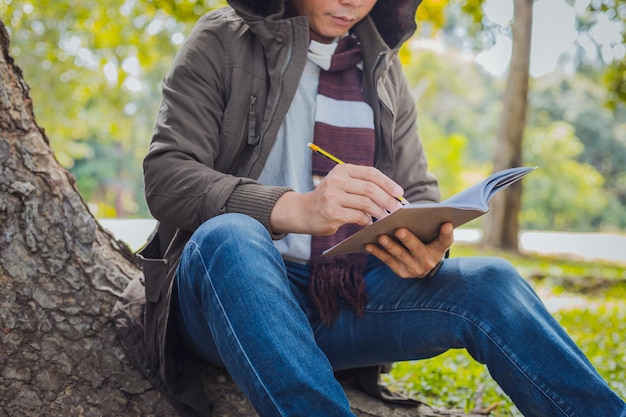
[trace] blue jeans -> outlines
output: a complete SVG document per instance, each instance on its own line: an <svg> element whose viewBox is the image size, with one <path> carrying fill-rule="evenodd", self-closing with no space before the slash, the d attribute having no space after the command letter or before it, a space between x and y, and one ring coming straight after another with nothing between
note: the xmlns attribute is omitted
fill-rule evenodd
<svg viewBox="0 0 626 417"><path fill-rule="evenodd" d="M626 417L626 405L607 385L562 328L550 315L534 292L509 263L497 258L449 258L432 279L401 279L374 257L369 260L365 275L368 297L365 316L358 318L349 308L342 308L339 318L329 328L318 320L307 294L308 266L284 261L275 249L265 228L251 217L235 214L225 214L207 221L194 234L184 250L177 273L178 313L184 340L191 350L207 361L225 366L261 416L354 416L341 386L332 371L391 362L429 358L453 348L464 348L479 362L487 365L491 374L525 416L581 416Z"/></svg>

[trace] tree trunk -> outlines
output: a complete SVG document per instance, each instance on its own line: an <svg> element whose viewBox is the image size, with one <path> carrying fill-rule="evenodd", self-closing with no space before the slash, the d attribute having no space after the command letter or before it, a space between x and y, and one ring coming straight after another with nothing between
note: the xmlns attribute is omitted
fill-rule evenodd
<svg viewBox="0 0 626 417"><path fill-rule="evenodd" d="M49 417L88 416L177 416L176 412L130 363L109 319L110 310L127 284L141 273L136 259L125 244L114 239L92 216L77 190L74 178L57 163L44 132L36 124L26 84L8 52L9 39L4 25L0 19L0 317L0 417L43 416ZM213 407L210 416L255 416L250 405L225 372L216 368L203 382ZM356 415L363 416L464 416L461 412L440 412L425 406L409 408L390 407L349 387L345 387Z"/></svg>
<svg viewBox="0 0 626 417"><path fill-rule="evenodd" d="M512 53L507 85L503 102L503 108L497 135L493 163L495 171L522 165L522 143L526 119L528 94L533 5L533 0L514 0L514 21L512 27L513 40L512 45ZM485 246L499 248L514 252L519 252L518 240L519 226L518 217L521 207L522 183L516 182L510 186L506 192L498 193L491 202L490 214L485 217L484 236L481 243Z"/></svg>
<svg viewBox="0 0 626 417"><path fill-rule="evenodd" d="M56 416L173 415L149 384L130 366L109 322L109 312L118 295L130 279L140 273L138 265L127 247L116 240L97 223L77 191L75 179L56 162L44 132L35 122L27 86L8 52L8 35L0 20L0 346L0 416Z"/></svg>

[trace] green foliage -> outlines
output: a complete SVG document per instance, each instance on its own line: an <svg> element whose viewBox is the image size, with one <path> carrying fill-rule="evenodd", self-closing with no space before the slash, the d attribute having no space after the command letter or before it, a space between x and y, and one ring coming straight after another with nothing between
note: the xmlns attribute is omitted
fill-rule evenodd
<svg viewBox="0 0 626 417"><path fill-rule="evenodd" d="M607 95L596 79L597 73L565 75L558 73L533 81L530 98L524 149L524 164L541 167L524 181L523 209L520 218L522 229L544 229L587 231L592 230L618 230L626 227L626 213L623 209L626 199L626 107L620 107L614 113L602 105ZM442 188L442 196L446 197L468 185L474 183L489 173L495 139L494 134L499 117L501 84L481 71L479 67L454 51L437 52L417 41L411 50L411 59L405 64L405 71L416 96L420 124L419 131L427 152L431 170L439 177ZM480 219L473 226L480 227Z"/></svg>
<svg viewBox="0 0 626 417"><path fill-rule="evenodd" d="M616 393L626 399L626 339L626 265L579 261L574 261L563 258L512 254L499 252L486 253L477 247L470 245L455 245L453 250L454 256L494 255L508 258L531 283L549 309ZM463 350L452 350L433 358L396 364L390 375L384 377L384 383L394 389L403 391L434 406L449 408L459 408L469 411L475 409L478 401L482 408L496 406L491 415L495 417L522 416L516 408L491 377L485 367L476 362Z"/></svg>
<svg viewBox="0 0 626 417"><path fill-rule="evenodd" d="M533 165L541 167L526 179L524 185L526 192L523 196L523 209L521 213L521 222L526 228L544 230L587 230L595 228L594 221L601 218L609 201L602 190L604 179L592 165L580 163L576 158L583 152L583 144L575 137L573 127L565 122L555 122L547 129L529 128L524 143L527 165ZM546 216L546 212L552 215Z"/></svg>
<svg viewBox="0 0 626 417"><path fill-rule="evenodd" d="M461 409L467 412L475 409L478 401L487 406L495 404L500 404L494 416L522 416L491 377L485 367L475 362L465 350L451 350L435 358L418 361L395 363L392 372L384 377L385 384L394 390L403 392L434 407Z"/></svg>
<svg viewBox="0 0 626 417"><path fill-rule="evenodd" d="M422 3L418 9L416 19L419 23L428 22L432 27L434 32L442 28L446 20L445 10L449 2L448 0L427 0Z"/></svg>
<svg viewBox="0 0 626 417"><path fill-rule="evenodd" d="M71 0L63 2L54 0L22 1L0 0L0 13L11 34L11 53L23 71L26 82L30 85L37 122L44 128L59 161L76 175L79 188L85 199L112 216L147 215L141 189L141 159L147 150L154 116L159 102L160 92L159 83L190 27L202 13L225 2L211 1L154 1L128 0L124 2L109 0L95 2ZM131 200L130 204L120 204L119 200Z"/></svg>
<svg viewBox="0 0 626 417"><path fill-rule="evenodd" d="M616 110L617 107L626 102L626 61L622 60L614 63L608 68L603 78L603 82L607 86L607 90L610 94L609 98L607 102L611 109ZM626 43L625 39L624 43Z"/></svg>
<svg viewBox="0 0 626 417"><path fill-rule="evenodd" d="M608 64L601 80L607 93L606 103L608 107L614 110L626 103L626 62L624 58L623 50L626 45L626 0L594 0L578 15L577 22L579 31L588 32L593 30L594 26L604 24L607 22L615 22L621 25L621 45L618 43L597 45L599 54L602 54L603 49L621 48L622 52L622 59L617 58Z"/></svg>
<svg viewBox="0 0 626 417"><path fill-rule="evenodd" d="M491 160L491 149L493 145L494 135L497 125L500 99L498 83L483 72L465 56L451 52L437 53L418 41L412 50L411 60L405 67L405 72L415 94L420 126L424 125L424 120L429 120L438 125L443 133L432 139L420 128L421 137L430 149L443 144L437 144L437 138L443 135L461 135L466 138L464 145L463 166L472 165L483 165ZM447 162L442 160L435 163L445 166ZM433 156L429 153L429 159Z"/></svg>
<svg viewBox="0 0 626 417"><path fill-rule="evenodd" d="M626 212L622 209L626 202L626 125L626 106L619 106L613 112L602 105L608 94L600 85L599 81L593 78L589 75L561 76L538 80L533 85L530 97L530 108L528 120L530 135L541 135L540 131L545 130L544 141L550 137L555 121L561 120L572 127L582 149L573 156L581 164L592 166L604 179L602 187L603 199L607 201L605 209L601 216L588 219L588 223L578 230L588 230L592 228L617 229L626 227ZM551 158L562 159L560 148L555 148L552 155L546 153L546 160L541 162L542 168ZM526 149L529 155L533 154L532 147L527 144ZM588 196L589 199L594 198L593 194ZM544 209L544 213L552 213ZM583 195L585 190L579 190Z"/></svg>
<svg viewBox="0 0 626 417"><path fill-rule="evenodd" d="M428 118L424 117L421 122L419 131L424 140L424 147L428 156L429 166L429 170L436 175L441 184L441 191L442 197L446 197L456 193L465 188L467 184L462 181L462 175L465 170L464 150L466 146L467 140L462 134L456 133L446 135L438 124Z"/></svg>
<svg viewBox="0 0 626 417"><path fill-rule="evenodd" d="M92 205L97 216L148 216L142 192L141 161L146 152L160 96L160 82L187 33L200 15L226 2L213 0L138 0L112 1L0 0L0 13L12 36L11 52L30 86L37 120L46 131L58 160L76 175L81 194ZM624 106L616 106L613 112L602 106L609 95L601 84L604 73L588 63L584 73L574 76L548 77L533 82L528 120L532 136L550 138L555 123L565 122L574 127L576 139L568 141L568 147L577 140L584 148L567 162L558 156L560 149L541 144L539 156L530 151L528 157L542 167L527 182L543 180L537 187L562 194L561 204L549 201L547 191L527 192L522 227L559 227L582 230L626 227L626 119ZM503 88L500 82L479 69L465 53L440 53L409 43L401 52L407 74L414 88L419 114L420 132L429 156L431 168L442 182L442 196L447 197L486 175L489 171ZM482 0L433 0L424 2L417 17L419 28L423 29L416 40L441 36L447 43L467 49L489 41L495 30L484 17ZM605 13L614 21L623 13L623 1L600 0L591 4L589 12L579 16L580 30L587 30ZM578 182L567 182L549 167L567 169L568 177L580 179L585 188L580 191ZM578 215L572 207L582 204Z"/></svg>

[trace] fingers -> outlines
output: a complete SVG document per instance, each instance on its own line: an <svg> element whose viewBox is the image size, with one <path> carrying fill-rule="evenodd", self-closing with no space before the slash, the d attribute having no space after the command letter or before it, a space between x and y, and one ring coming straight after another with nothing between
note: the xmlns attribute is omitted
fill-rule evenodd
<svg viewBox="0 0 626 417"><path fill-rule="evenodd" d="M362 181L344 177L330 177L320 184L317 190L320 194L320 200L323 200L323 206L328 216L332 216L336 215L346 222L362 224L354 219L367 218L369 224L371 217L380 218L386 216L388 212L380 202L382 199L382 191L374 190L371 183L366 183Z"/></svg>
<svg viewBox="0 0 626 417"><path fill-rule="evenodd" d="M293 233L308 234L317 236L330 235L336 232L338 228L347 223L355 223L365 226L372 223L371 217L364 212L359 210L342 207L339 202L340 198L333 195L332 190L324 192L317 190L302 194L291 191L284 193L276 202L270 214L270 222L271 230L276 233Z"/></svg>
<svg viewBox="0 0 626 417"><path fill-rule="evenodd" d="M453 243L454 239L453 230L453 225L450 223L445 223L440 228L440 232L437 238L433 241L427 244L424 243L407 229L401 228L395 231L395 237L397 238L413 257L429 259L434 256L436 263L441 259Z"/></svg>
<svg viewBox="0 0 626 417"><path fill-rule="evenodd" d="M443 250L444 253L448 251L454 242L454 228L452 223L446 223L441 226L440 230L440 234L436 240L432 242L433 245L437 245L440 250Z"/></svg>
<svg viewBox="0 0 626 417"><path fill-rule="evenodd" d="M365 211L373 217L381 218L386 214L385 211L389 212L396 211L401 205L396 198L403 195L404 191L400 186L377 169L373 167L345 164L338 165L329 173L328 178L332 180L335 178L342 179L346 181L342 188L354 198L350 203L356 205L355 208Z"/></svg>
<svg viewBox="0 0 626 417"><path fill-rule="evenodd" d="M438 266L441 260L453 242L453 226L449 222L441 226L439 238L429 244L425 244L406 229L402 228L395 231L394 238L384 235L379 237L378 241L378 245L367 245L365 250L377 257L386 264L399 276L403 278L422 278L428 276L431 271Z"/></svg>
<svg viewBox="0 0 626 417"><path fill-rule="evenodd" d="M329 202L319 204L317 210L313 209L316 213L312 213L313 217L319 217L321 222L332 226L332 230L329 230L327 234L332 234L341 226L345 224L357 224L362 226L366 226L372 223L372 217L380 216L384 216L386 212L381 208L368 204L368 200L358 197L353 197L342 195L337 195L333 200L324 199L320 199Z"/></svg>
<svg viewBox="0 0 626 417"><path fill-rule="evenodd" d="M360 166L348 164L340 164L335 167L324 177L319 180L313 191L304 195L305 204L301 205L302 210L300 215L309 233L315 235L326 235L334 233L339 227L345 224L355 224L366 226L372 223L372 218L383 218L391 211L395 210L401 206L391 193L403 193L402 188L373 167Z"/></svg>
<svg viewBox="0 0 626 417"><path fill-rule="evenodd" d="M414 278L423 276L427 273L426 266L422 266L422 264L411 258L409 251L399 242L395 241L390 237L386 235L381 235L378 240L378 245L370 244L365 246L365 250L379 259L394 271L395 274L402 278Z"/></svg>

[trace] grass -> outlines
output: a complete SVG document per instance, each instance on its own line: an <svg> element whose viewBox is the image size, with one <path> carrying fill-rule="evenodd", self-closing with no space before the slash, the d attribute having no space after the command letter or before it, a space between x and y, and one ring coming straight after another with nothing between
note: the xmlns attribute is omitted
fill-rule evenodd
<svg viewBox="0 0 626 417"><path fill-rule="evenodd" d="M453 249L453 256L495 255L508 259L532 285L554 316L581 348L599 372L617 394L626 399L626 265L584 261L562 257L533 255L517 255L495 251L488 253L473 245L457 245ZM484 366L477 363L463 350L452 350L435 358L421 361L397 363L390 374L384 376L384 381L390 388L402 391L435 407L462 409L469 411L477 409L491 409L491 415L497 417L522 415L492 379Z"/></svg>

